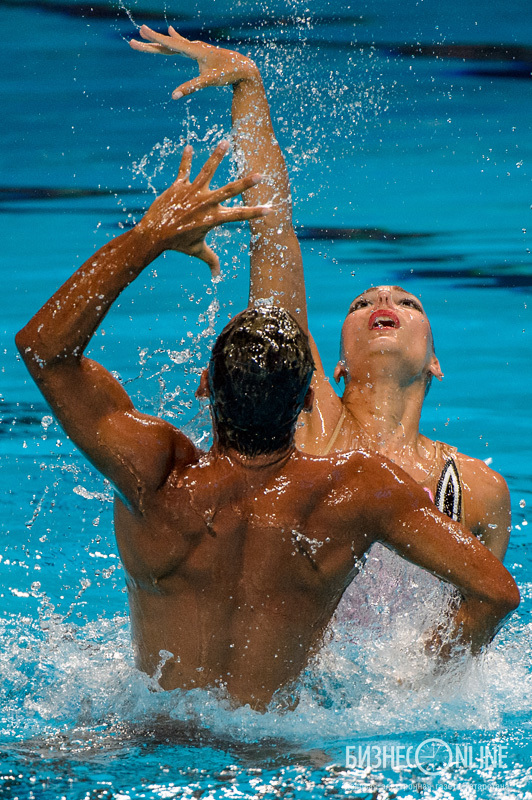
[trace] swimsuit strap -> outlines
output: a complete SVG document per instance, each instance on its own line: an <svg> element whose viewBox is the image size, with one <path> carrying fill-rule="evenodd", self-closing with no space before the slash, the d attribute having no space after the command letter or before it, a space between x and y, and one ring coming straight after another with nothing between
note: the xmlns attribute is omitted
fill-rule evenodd
<svg viewBox="0 0 532 800"><path fill-rule="evenodd" d="M340 416L333 432L322 455L329 455L336 442L344 421L346 413L345 407L342 403L342 410Z"/></svg>
<svg viewBox="0 0 532 800"><path fill-rule="evenodd" d="M435 505L445 514L455 521L461 521L462 515L462 487L457 465L453 457L449 457L446 462L444 468L438 481L435 499Z"/></svg>
<svg viewBox="0 0 532 800"><path fill-rule="evenodd" d="M442 456L445 460L452 459L456 462L457 449L456 447L440 441L435 441L436 452L438 456Z"/></svg>

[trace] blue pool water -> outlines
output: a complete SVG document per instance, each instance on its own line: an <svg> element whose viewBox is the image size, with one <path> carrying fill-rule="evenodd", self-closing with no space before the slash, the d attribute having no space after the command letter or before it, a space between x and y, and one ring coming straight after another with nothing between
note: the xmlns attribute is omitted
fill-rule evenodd
<svg viewBox="0 0 532 800"><path fill-rule="evenodd" d="M532 798L531 560L527 521L532 500L531 339L532 6L526 2L363 2L359 4L265 0L264 4L162 0L90 4L22 1L1 4L2 183L0 197L3 294L0 414L0 481L4 498L0 542L0 722L0 798L340 797ZM490 463L509 480L515 525L505 563L518 580L523 602L483 658L456 663L446 674L437 676L419 649L419 636L445 603L445 590L433 579L377 549L344 603L320 655L301 679L301 701L295 712L259 715L247 709L230 710L223 698L204 692L156 693L132 663L123 576L113 540L110 489L72 448L14 354L13 334L78 264L140 213L175 174L180 145L191 140L201 158L229 129L230 92L213 90L176 104L169 99L172 88L193 74L192 64L136 55L124 43L134 32L134 22L165 26L165 17L196 37L202 29L255 56L263 71L277 131L289 165L306 268L311 327L330 372L337 358L339 325L351 298L370 283L399 283L421 296L431 318L445 382L430 390L422 430ZM213 286L203 266L172 253L125 292L92 344L91 354L121 376L140 409L162 414L206 442L207 423L192 394L216 330L246 302L246 235L237 227L213 236L224 267L223 281ZM372 764L346 764L346 748L371 747ZM441 755L425 761L405 763L405 751L424 753L436 737ZM469 761L446 765L445 747L470 753ZM400 763L375 763L385 748L394 748Z"/></svg>

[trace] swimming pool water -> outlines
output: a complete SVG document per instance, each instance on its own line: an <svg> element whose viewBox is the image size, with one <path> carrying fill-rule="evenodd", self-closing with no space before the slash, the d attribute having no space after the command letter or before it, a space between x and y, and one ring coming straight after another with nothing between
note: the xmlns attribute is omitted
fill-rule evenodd
<svg viewBox="0 0 532 800"><path fill-rule="evenodd" d="M482 660L460 662L440 676L419 651L419 634L445 604L446 593L435 580L377 549L334 623L322 653L301 680L301 702L294 713L231 711L224 698L205 692L159 693L133 668L123 576L113 540L110 490L70 445L14 354L13 334L79 263L140 212L174 175L182 141L192 141L200 159L229 129L230 92L211 90L178 104L169 99L172 88L193 74L193 65L133 54L124 42L135 30L126 13L109 1L90 6L44 0L1 5L3 30L1 94L5 121L1 151L4 179L0 194L3 292L0 483L4 497L0 544L1 672L0 796L25 798L250 797L531 797L531 563L527 516L532 499L530 397L531 231L532 10L528 3L390 2L334 5L324 2L211 3L133 2L126 6L138 24L181 20L181 30L194 36L207 29L256 57L264 73L277 131L290 169L307 276L311 327L330 372L337 359L340 322L352 297L370 283L399 283L421 296L430 316L446 381L431 390L423 416L423 431L489 462L509 480L515 527L505 562L519 583L523 602ZM104 323L89 352L120 375L141 409L165 415L200 439L207 426L192 394L214 334L247 301L246 232L234 228L214 234L214 241L225 267L222 282L212 286L202 266L172 253L126 291ZM428 776L419 766L346 768L346 747L417 748L432 737L471 751L470 761ZM482 761L481 754L505 747L500 763Z"/></svg>

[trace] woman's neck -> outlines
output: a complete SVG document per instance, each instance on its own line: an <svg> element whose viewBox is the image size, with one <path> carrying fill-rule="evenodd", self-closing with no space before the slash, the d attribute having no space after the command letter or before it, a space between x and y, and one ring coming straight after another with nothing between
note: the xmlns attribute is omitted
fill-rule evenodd
<svg viewBox="0 0 532 800"><path fill-rule="evenodd" d="M426 458L427 454L423 443L424 439L419 432L420 415L425 394L425 382L416 381L407 386L401 385L394 378L384 379L380 376L378 382L368 379L366 383L350 380L346 387L343 398L345 408L360 429L361 443L394 460L394 456L410 453L413 457Z"/></svg>

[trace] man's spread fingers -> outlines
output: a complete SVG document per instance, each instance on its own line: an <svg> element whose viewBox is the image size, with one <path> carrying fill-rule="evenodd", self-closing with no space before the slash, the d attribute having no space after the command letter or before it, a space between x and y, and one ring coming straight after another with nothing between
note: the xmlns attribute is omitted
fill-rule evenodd
<svg viewBox="0 0 532 800"><path fill-rule="evenodd" d="M224 223L249 220L267 216L274 210L271 207L267 206L247 207L249 206L237 206L230 208L225 208Z"/></svg>
<svg viewBox="0 0 532 800"><path fill-rule="evenodd" d="M250 188L256 185L262 181L262 176L259 174L254 174L234 181L214 191L211 197L212 202L221 203L230 198L240 194Z"/></svg>
<svg viewBox="0 0 532 800"><path fill-rule="evenodd" d="M183 180L188 179L190 175L193 153L193 149L191 145L186 145L183 151L177 178L176 180Z"/></svg>
<svg viewBox="0 0 532 800"><path fill-rule="evenodd" d="M228 151L230 146L228 142L223 140L216 148L202 168L195 179L192 184L196 189L203 185L208 186L219 165Z"/></svg>
<svg viewBox="0 0 532 800"><path fill-rule="evenodd" d="M216 276L220 274L220 270L219 259L215 253L205 242L201 251L197 256L206 263L209 267L211 271L212 277Z"/></svg>

